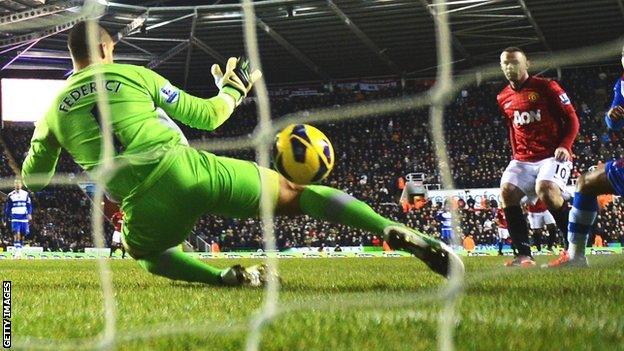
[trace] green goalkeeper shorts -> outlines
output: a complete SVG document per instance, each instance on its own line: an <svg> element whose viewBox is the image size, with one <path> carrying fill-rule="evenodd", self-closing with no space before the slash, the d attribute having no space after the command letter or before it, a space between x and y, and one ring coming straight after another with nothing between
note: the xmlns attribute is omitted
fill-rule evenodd
<svg viewBox="0 0 624 351"><path fill-rule="evenodd" d="M275 205L277 204L279 188L279 176L275 171L259 166L252 162L217 156L211 153L184 146L177 146L166 155L160 163L142 184L123 200L124 222L122 233L125 244L134 258L162 251L182 243L190 234L197 220L204 214L213 214L236 218L254 217L258 215L263 181Z"/></svg>

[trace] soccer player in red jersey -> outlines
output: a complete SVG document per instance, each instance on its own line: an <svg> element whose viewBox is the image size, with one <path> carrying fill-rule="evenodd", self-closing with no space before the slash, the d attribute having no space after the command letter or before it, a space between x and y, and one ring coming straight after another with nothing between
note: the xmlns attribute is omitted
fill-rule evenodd
<svg viewBox="0 0 624 351"><path fill-rule="evenodd" d="M502 204L508 223L510 235L519 253L514 260L506 262L506 266L530 267L535 265L529 245L527 224L520 205L522 198L526 196L530 202L534 202L539 198L545 203L560 229L567 237L568 207L562 195L562 191L567 183L572 169L572 144L579 130L578 118L567 94L555 81L528 75L529 64L525 53L519 48L511 47L504 50L500 56L501 69L509 83L497 96L498 104L508 124L513 158L501 177L501 190Z"/></svg>
<svg viewBox="0 0 624 351"><path fill-rule="evenodd" d="M125 254L126 252L124 247L122 243L122 238L121 234L122 230L123 218L124 214L120 211L116 211L111 217L111 221L114 226L114 230L111 242L110 253L109 257L112 257L113 253L118 249L122 249L122 258L125 258Z"/></svg>
<svg viewBox="0 0 624 351"><path fill-rule="evenodd" d="M504 241L509 238L509 234L507 221L504 211L500 208L496 209L495 223L497 224L498 238L498 254L502 256L503 254L502 250ZM512 245L513 247L513 242Z"/></svg>
<svg viewBox="0 0 624 351"><path fill-rule="evenodd" d="M530 228L533 233L534 242L538 251L541 251L542 235L545 226L549 234L549 237L547 242L549 251L552 251L553 246L556 241L557 234L558 228L557 230L556 222L554 218L543 201L539 200L534 204L528 203L526 207L527 211L527 216ZM564 243L568 241L564 239Z"/></svg>

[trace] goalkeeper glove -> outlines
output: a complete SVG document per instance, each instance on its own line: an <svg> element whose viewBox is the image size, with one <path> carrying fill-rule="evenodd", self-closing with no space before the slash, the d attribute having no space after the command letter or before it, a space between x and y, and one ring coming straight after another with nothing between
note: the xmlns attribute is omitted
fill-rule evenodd
<svg viewBox="0 0 624 351"><path fill-rule="evenodd" d="M250 73L249 61L243 57L238 58L230 57L226 64L225 73L223 73L219 65L215 63L211 68L211 72L214 78L216 86L225 93L234 97L237 107L251 89L254 82L263 75L258 69ZM234 93L230 89L235 90L238 94Z"/></svg>

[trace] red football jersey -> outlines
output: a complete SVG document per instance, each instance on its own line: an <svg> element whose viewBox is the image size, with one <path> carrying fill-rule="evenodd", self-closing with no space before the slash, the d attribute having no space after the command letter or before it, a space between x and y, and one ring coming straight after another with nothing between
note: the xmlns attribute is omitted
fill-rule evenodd
<svg viewBox="0 0 624 351"><path fill-rule="evenodd" d="M530 77L517 90L508 85L497 96L498 104L508 123L510 139L514 159L521 161L536 162L553 156L557 147L564 147L572 154L571 147L579 129L579 122L578 117L565 91L555 81L537 77Z"/></svg>
<svg viewBox="0 0 624 351"><path fill-rule="evenodd" d="M498 209L496 213L496 217L495 217L498 227L503 229L507 229L508 226L504 211L502 209Z"/></svg>
<svg viewBox="0 0 624 351"><path fill-rule="evenodd" d="M538 199L535 205L534 205L530 203L527 204L527 211L533 213L540 213L546 211L547 211L547 207L545 203L542 200Z"/></svg>
<svg viewBox="0 0 624 351"><path fill-rule="evenodd" d="M121 230L123 222L123 213L118 211L119 212L114 213L112 217L111 216L111 220L114 226L114 230L118 232L121 232Z"/></svg>

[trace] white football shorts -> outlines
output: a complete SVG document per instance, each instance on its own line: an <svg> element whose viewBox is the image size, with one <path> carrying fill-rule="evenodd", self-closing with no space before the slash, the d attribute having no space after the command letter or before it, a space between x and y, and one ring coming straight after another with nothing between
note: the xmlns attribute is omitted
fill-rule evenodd
<svg viewBox="0 0 624 351"><path fill-rule="evenodd" d="M504 183L510 183L521 189L531 203L535 203L537 199L536 189L536 183L543 180L554 182L564 192L572 170L572 162L568 161L562 162L556 161L554 157L534 162L529 162L514 160L511 161L503 173L501 180L501 185Z"/></svg>
<svg viewBox="0 0 624 351"><path fill-rule="evenodd" d="M112 238L112 243L117 244L121 244L122 242L122 240L121 233L117 231L114 231Z"/></svg>
<svg viewBox="0 0 624 351"><path fill-rule="evenodd" d="M498 237L502 240L506 240L508 237L509 239L509 232L507 228L498 228Z"/></svg>
<svg viewBox="0 0 624 351"><path fill-rule="evenodd" d="M529 211L527 215L529 223L531 229L542 229L545 225L554 224L556 223L554 218L551 213L548 210L546 211L534 213Z"/></svg>

